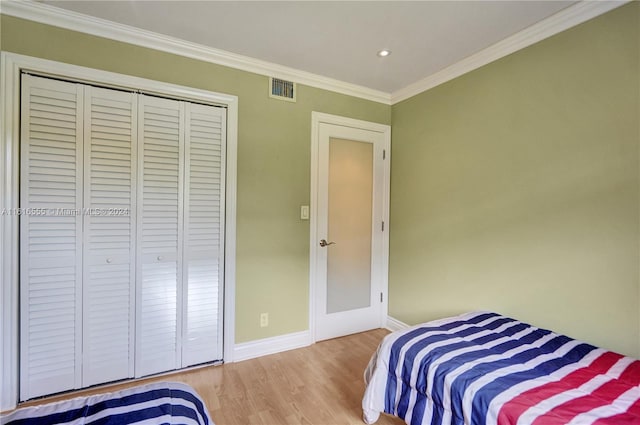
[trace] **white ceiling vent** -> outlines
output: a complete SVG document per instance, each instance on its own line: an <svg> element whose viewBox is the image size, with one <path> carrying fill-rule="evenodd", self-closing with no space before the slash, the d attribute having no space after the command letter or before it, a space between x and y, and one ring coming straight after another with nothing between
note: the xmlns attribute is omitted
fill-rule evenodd
<svg viewBox="0 0 640 425"><path fill-rule="evenodd" d="M296 83L289 81L278 79L279 78L270 77L269 82L269 96L273 98L294 102L296 101Z"/></svg>

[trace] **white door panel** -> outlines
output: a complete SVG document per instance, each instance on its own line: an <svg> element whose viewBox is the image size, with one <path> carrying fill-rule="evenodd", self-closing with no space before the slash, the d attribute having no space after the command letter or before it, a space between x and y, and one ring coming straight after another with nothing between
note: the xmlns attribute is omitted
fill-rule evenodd
<svg viewBox="0 0 640 425"><path fill-rule="evenodd" d="M82 218L78 212L82 207L82 119L83 101L81 85L24 75L22 79L21 178L20 206L25 213L20 216L21 259L20 268L20 300L21 304L20 349L20 400L81 387L81 342Z"/></svg>
<svg viewBox="0 0 640 425"><path fill-rule="evenodd" d="M83 306L83 387L133 377L135 305L135 193L133 189L135 181L137 126L137 94L85 86L84 118L84 231Z"/></svg>
<svg viewBox="0 0 640 425"><path fill-rule="evenodd" d="M182 363L183 367L222 359L222 284L224 280L224 185L225 151L224 147L226 114L226 109L201 105L189 104L186 111L187 115L185 166L184 267L183 308L185 312L183 326Z"/></svg>
<svg viewBox="0 0 640 425"><path fill-rule="evenodd" d="M135 373L137 377L179 368L180 364L181 295L182 274L183 178L184 148L184 102L140 95L139 100L138 175L138 231L137 320Z"/></svg>
<svg viewBox="0 0 640 425"><path fill-rule="evenodd" d="M368 129L364 127L318 122L317 127L317 187L315 227L312 231L312 252L315 307L315 340L322 340L381 327L386 310L386 301L383 296L386 291L387 240L383 224L387 214L388 170L384 163L389 141L387 132Z"/></svg>

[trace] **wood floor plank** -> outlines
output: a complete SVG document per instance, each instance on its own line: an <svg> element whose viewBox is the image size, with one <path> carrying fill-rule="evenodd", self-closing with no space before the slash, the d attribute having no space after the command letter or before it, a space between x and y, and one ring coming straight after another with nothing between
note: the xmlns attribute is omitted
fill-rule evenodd
<svg viewBox="0 0 640 425"><path fill-rule="evenodd" d="M174 381L186 383L194 388L204 400L216 425L363 425L361 403L364 390L363 373L370 358L380 341L389 332L381 329L316 343L312 346L235 363L200 368L147 379L112 385L41 399L22 404L26 406L40 404L93 394L114 391L156 381ZM397 425L405 423L397 418L382 414L376 425Z"/></svg>

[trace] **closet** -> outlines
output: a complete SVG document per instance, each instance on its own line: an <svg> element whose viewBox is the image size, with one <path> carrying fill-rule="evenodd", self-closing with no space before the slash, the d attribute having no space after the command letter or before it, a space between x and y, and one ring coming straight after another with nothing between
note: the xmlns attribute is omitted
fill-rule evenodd
<svg viewBox="0 0 640 425"><path fill-rule="evenodd" d="M21 91L20 252L20 400L117 380L143 376L222 359L222 303L224 251L224 198L226 109L218 107L23 74Z"/></svg>

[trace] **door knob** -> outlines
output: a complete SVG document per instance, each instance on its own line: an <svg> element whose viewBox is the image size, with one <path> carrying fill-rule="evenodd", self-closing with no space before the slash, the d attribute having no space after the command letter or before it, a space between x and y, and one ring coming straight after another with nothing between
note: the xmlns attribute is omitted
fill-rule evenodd
<svg viewBox="0 0 640 425"><path fill-rule="evenodd" d="M335 242L328 242L324 239L321 239L319 244L320 244L321 247L324 247L335 244Z"/></svg>

